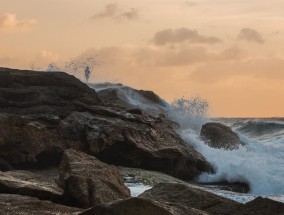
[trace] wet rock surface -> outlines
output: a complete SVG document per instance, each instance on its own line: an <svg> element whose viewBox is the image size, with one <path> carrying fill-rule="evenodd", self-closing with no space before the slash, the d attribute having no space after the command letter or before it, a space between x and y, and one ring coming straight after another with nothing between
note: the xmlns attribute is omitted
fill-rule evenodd
<svg viewBox="0 0 284 215"><path fill-rule="evenodd" d="M200 138L211 147L216 148L221 148L229 150L238 149L239 147L244 145L244 144L239 138L237 134L233 132L231 128L225 125L218 123L207 123L202 126L202 127L200 135Z"/></svg>
<svg viewBox="0 0 284 215"><path fill-rule="evenodd" d="M164 208L164 206L153 201L139 198L128 198L130 199L121 200L113 202L109 204L105 204L99 205L82 213L79 214L82 215L146 215L144 214L151 215L174 215L174 213L170 212L169 208Z"/></svg>
<svg viewBox="0 0 284 215"><path fill-rule="evenodd" d="M33 197L30 197L12 194L0 194L0 214L3 215L40 215L38 214L45 215L73 215L77 214L82 211L82 209L74 208L52 203L53 202L47 201L43 201Z"/></svg>
<svg viewBox="0 0 284 215"><path fill-rule="evenodd" d="M38 198L43 200L60 201L60 199L63 194L63 190L57 186L54 180L42 176L28 171L18 170L19 171L0 172L0 192L8 194L19 194Z"/></svg>
<svg viewBox="0 0 284 215"><path fill-rule="evenodd" d="M226 215L232 214L255 215L259 214L262 215L270 215L268 214L278 215L283 214L284 210L284 204L279 202L274 201L266 198L259 197L252 201L245 204L242 204L216 195L193 187L183 184L178 184L162 183L155 186L151 189L146 191L138 197L154 200L162 204L170 205L178 210L183 211L191 211L191 209L196 209L205 213L211 214Z"/></svg>
<svg viewBox="0 0 284 215"><path fill-rule="evenodd" d="M162 183L155 186L151 189L146 191L138 197L154 200L160 202L166 202L175 205L175 207L185 210L189 210L189 209L193 208L207 212L212 212L214 208L214 210L221 210L225 207L231 208L241 204L215 195L202 190L196 189L184 184L176 184Z"/></svg>
<svg viewBox="0 0 284 215"><path fill-rule="evenodd" d="M79 207L86 208L94 206L99 204L106 203L120 199L130 197L130 192L128 188L124 185L122 176L119 173L115 166L111 166L101 162L94 157L71 149L65 151L61 162L59 168L60 176L59 180L65 189L65 194L68 201L71 205L75 205Z"/></svg>

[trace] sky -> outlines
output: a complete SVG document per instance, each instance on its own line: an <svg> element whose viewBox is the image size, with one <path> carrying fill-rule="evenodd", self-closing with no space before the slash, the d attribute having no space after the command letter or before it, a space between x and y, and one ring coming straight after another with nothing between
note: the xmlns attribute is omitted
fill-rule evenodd
<svg viewBox="0 0 284 215"><path fill-rule="evenodd" d="M195 96L200 96L209 102L211 116L218 117L284 117L284 0L278 0L191 0L121 0L117 1L95 0L0 0L0 67L7 67L23 69L46 70L50 64L59 69L70 73L83 80L84 66L89 65L92 71L91 82L109 81L122 83L138 89L151 90L169 102L181 97L189 98Z"/></svg>

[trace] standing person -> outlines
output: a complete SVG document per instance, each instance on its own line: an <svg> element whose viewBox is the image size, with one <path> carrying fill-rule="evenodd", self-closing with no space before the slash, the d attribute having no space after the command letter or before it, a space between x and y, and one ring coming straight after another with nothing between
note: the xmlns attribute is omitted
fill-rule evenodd
<svg viewBox="0 0 284 215"><path fill-rule="evenodd" d="M90 75L91 72L89 67L87 66L85 70L85 74L86 82L88 82Z"/></svg>

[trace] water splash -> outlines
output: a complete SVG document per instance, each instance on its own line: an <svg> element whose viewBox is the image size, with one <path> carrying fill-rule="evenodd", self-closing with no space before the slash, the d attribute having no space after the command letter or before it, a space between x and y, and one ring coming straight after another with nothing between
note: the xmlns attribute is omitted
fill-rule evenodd
<svg viewBox="0 0 284 215"><path fill-rule="evenodd" d="M208 115L208 111L209 105L207 101L200 97L196 96L188 99L182 98L174 100L171 105L168 112L168 116L172 119L180 124L180 130L187 130L189 129L195 131L196 133L200 132L201 129L203 124L204 124L209 121Z"/></svg>

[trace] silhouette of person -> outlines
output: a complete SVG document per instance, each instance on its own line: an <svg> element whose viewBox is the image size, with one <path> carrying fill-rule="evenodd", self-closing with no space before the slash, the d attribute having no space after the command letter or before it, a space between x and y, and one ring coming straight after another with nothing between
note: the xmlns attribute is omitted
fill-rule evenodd
<svg viewBox="0 0 284 215"><path fill-rule="evenodd" d="M90 75L91 72L89 67L87 66L85 70L85 74L86 82L88 82Z"/></svg>

